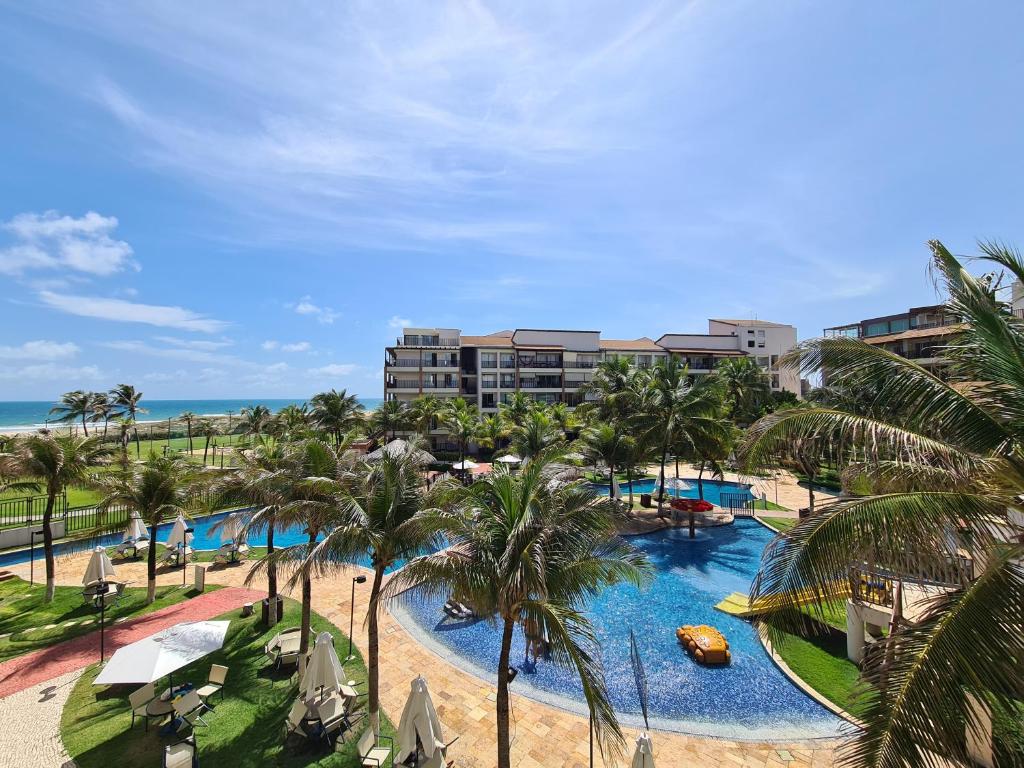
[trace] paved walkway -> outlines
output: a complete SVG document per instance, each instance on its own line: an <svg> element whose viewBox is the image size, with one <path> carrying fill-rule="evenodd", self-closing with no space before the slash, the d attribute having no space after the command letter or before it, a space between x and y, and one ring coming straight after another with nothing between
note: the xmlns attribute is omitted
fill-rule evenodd
<svg viewBox="0 0 1024 768"><path fill-rule="evenodd" d="M75 764L69 757L60 739L59 728L62 711L73 687L84 670L76 670L39 684L34 685L0 700L0 722L4 723L0 731L0 768L72 768Z"/></svg>
<svg viewBox="0 0 1024 768"><path fill-rule="evenodd" d="M496 746L494 685L458 668L420 644L390 614L381 617L381 702L386 713L397 723L408 694L410 681L420 673L427 679L448 738L460 737L448 754L460 768L488 768L493 765ZM834 765L834 741L766 743L723 740L657 731L652 733L657 764L662 768L703 767L821 768ZM514 727L513 764L522 768L587 768L588 721L584 718L523 696L513 695ZM313 608L340 627L348 627L352 581L344 574L315 580L313 590ZM245 565L208 568L206 582L236 586L241 585L249 570ZM87 553L58 560L57 583L76 584L88 558ZM355 642L365 656L367 635L359 620L366 612L368 590L365 585L357 588L354 609L357 617ZM144 563L115 563L121 578L144 580ZM172 584L180 580L180 570L158 575L159 583ZM623 761L602 763L598 756L596 765L623 766ZM631 745L636 732L626 728L627 742ZM17 572L28 567L18 566L10 569Z"/></svg>
<svg viewBox="0 0 1024 768"><path fill-rule="evenodd" d="M261 595L251 590L236 587L213 591L140 617L109 626L105 632L105 650L108 658L117 649L181 622L206 620L224 613L245 603L259 600ZM80 670L99 659L99 630L61 643L16 657L0 664L0 698L6 697L73 671Z"/></svg>

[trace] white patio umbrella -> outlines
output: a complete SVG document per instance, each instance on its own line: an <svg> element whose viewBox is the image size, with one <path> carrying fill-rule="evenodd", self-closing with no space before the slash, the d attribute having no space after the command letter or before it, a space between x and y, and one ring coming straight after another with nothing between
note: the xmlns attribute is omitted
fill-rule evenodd
<svg viewBox="0 0 1024 768"><path fill-rule="evenodd" d="M86 586L99 581L108 581L116 578L116 573L113 565L105 550L102 546L97 546L92 553L83 578L82 583Z"/></svg>
<svg viewBox="0 0 1024 768"><path fill-rule="evenodd" d="M166 545L168 549L175 549L180 545L184 545L185 549L189 547L193 539L193 534L187 532L188 524L183 515L179 515L173 524L171 532Z"/></svg>
<svg viewBox="0 0 1024 768"><path fill-rule="evenodd" d="M417 749L417 736L424 752L427 765L431 765L438 753L445 745L443 739L441 726L425 680L421 675L411 682L411 691L403 710L397 734L398 750L396 762L402 763L411 755L415 754ZM436 765L441 765L444 761L437 761Z"/></svg>
<svg viewBox="0 0 1024 768"><path fill-rule="evenodd" d="M334 647L332 637L328 632L321 632L317 636L313 652L306 667L302 683L305 690L310 695L317 693L323 697L339 691L344 681L344 670Z"/></svg>
<svg viewBox="0 0 1024 768"><path fill-rule="evenodd" d="M631 768L655 768L653 753L653 745L650 736L645 732L640 735L636 741L636 747L631 764Z"/></svg>
<svg viewBox="0 0 1024 768"><path fill-rule="evenodd" d="M176 625L117 650L94 681L93 685L132 684L143 684L155 681L221 648L230 622L226 621L202 621Z"/></svg>
<svg viewBox="0 0 1024 768"><path fill-rule="evenodd" d="M523 462L521 458L513 454L509 454L497 458L495 461L499 463L511 464L515 464Z"/></svg>
<svg viewBox="0 0 1024 768"><path fill-rule="evenodd" d="M454 463L452 466L453 469L458 470L470 470L478 467L478 464L470 460L467 459L462 461Z"/></svg>
<svg viewBox="0 0 1024 768"><path fill-rule="evenodd" d="M237 514L232 511L227 517L224 523L219 530L219 540L222 546L226 545L229 542L236 545L239 543L235 541L239 536L242 528L241 520Z"/></svg>
<svg viewBox="0 0 1024 768"><path fill-rule="evenodd" d="M133 511L130 517L122 538L122 542L133 542L141 540L148 540L149 534L138 512Z"/></svg>
<svg viewBox="0 0 1024 768"><path fill-rule="evenodd" d="M411 452L418 463L423 464L435 463L436 459L433 455L424 450L415 448L407 441L400 438L396 438L380 448L366 455L367 460L372 461L381 459L385 454L391 456L401 456Z"/></svg>

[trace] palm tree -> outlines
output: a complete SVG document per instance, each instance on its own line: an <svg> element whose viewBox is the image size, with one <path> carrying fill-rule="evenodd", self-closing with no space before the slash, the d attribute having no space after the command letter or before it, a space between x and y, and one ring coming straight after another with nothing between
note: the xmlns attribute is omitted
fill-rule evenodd
<svg viewBox="0 0 1024 768"><path fill-rule="evenodd" d="M244 533L266 534L266 562L264 566L267 576L268 606L271 626L276 623L277 613L276 609L278 590L274 540L278 516L282 507L294 499L294 488L302 476L295 453L286 450L286 444L269 437L259 437L254 445L238 452L236 468L212 484L212 493L219 506L240 504L251 508L245 513Z"/></svg>
<svg viewBox="0 0 1024 768"><path fill-rule="evenodd" d="M179 515L186 515L198 470L182 457L173 455L159 456L153 454L142 466L126 473L120 473L103 478L100 484L106 494L98 506L102 510L108 510L115 505L125 505L129 510L137 512L149 529L151 545L148 550L147 565L147 604L154 602L156 590L157 532L159 525Z"/></svg>
<svg viewBox="0 0 1024 768"><path fill-rule="evenodd" d="M314 425L318 428L332 435L336 446L341 445L343 435L356 428L362 427L364 423L363 416L364 407L359 403L355 395L348 395L345 389L338 391L332 389L327 392L318 393L311 398L311 414Z"/></svg>
<svg viewBox="0 0 1024 768"><path fill-rule="evenodd" d="M820 406L776 412L759 420L744 438L739 454L749 468L768 466L790 451L793 440L823 444L837 462L848 463L847 475L867 478L870 494L830 502L780 536L766 551L750 597L769 607L763 618L776 629L799 630L796 595L813 595L819 617L837 582L846 583L848 569L889 574L894 583L893 618L889 634L873 643L860 669L864 684L859 716L863 724L845 755L851 763L882 768L939 763L938 756L960 764L970 763L964 730L976 738L983 726L979 709L1018 714L1024 690L1019 664L1024 655L1024 527L1014 511L1024 484L1024 323L995 298L990 282L972 277L940 242L931 241L932 265L948 293L947 312L963 321L961 336L940 352L948 361L948 380L894 353L854 338L824 338L802 343L783 363L810 373L827 371L829 382L862 381L875 388L887 407L884 418ZM917 609L913 623L901 620L902 581L920 579L923 574L938 574L949 586ZM997 244L982 244L983 258L1024 281L1024 261L1017 252ZM950 567L965 552L973 567Z"/></svg>
<svg viewBox="0 0 1024 768"><path fill-rule="evenodd" d="M722 360L716 367L714 376L721 381L725 389L727 398L731 406L731 417L738 423L748 423L758 417L763 408L770 400L771 392L769 378L752 357L739 357Z"/></svg>
<svg viewBox="0 0 1024 768"><path fill-rule="evenodd" d="M410 410L407 403L399 400L387 400L370 414L369 421L369 436L375 438L387 438L390 432L390 439L394 439L398 430L404 430L410 423Z"/></svg>
<svg viewBox="0 0 1024 768"><path fill-rule="evenodd" d="M491 449L492 453L500 447L501 442L507 435L507 430L506 426L499 416L492 414L481 419L478 430L478 439L481 444Z"/></svg>
<svg viewBox="0 0 1024 768"><path fill-rule="evenodd" d="M639 412L635 419L649 438L657 440L661 446L658 503L659 516L663 511L667 460L670 446L691 447L700 435L713 435L727 432L729 427L722 417L722 404L720 390L716 382L707 378L694 383L689 376L687 367L674 357L669 357L657 362L640 393Z"/></svg>
<svg viewBox="0 0 1024 768"><path fill-rule="evenodd" d="M222 433L218 424L215 420L208 418L202 418L198 420L196 427L196 434L205 438L203 458L203 465L206 465L210 446L211 438Z"/></svg>
<svg viewBox="0 0 1024 768"><path fill-rule="evenodd" d="M460 460L464 462L469 442L476 438L479 428L479 418L476 408L461 397L447 401L441 417L445 427L453 438L458 442L460 449Z"/></svg>
<svg viewBox="0 0 1024 768"><path fill-rule="evenodd" d="M273 421L280 436L296 439L305 435L311 425L312 417L308 405L304 403L302 405L290 404L281 409L276 415Z"/></svg>
<svg viewBox="0 0 1024 768"><path fill-rule="evenodd" d="M410 406L410 419L418 433L426 437L432 429L435 429L445 409L445 403L434 394L426 394L414 399Z"/></svg>
<svg viewBox="0 0 1024 768"><path fill-rule="evenodd" d="M581 394L593 394L598 396L594 406L585 403L584 411L596 406L598 417L602 420L622 419L627 416L634 399L636 375L644 373L639 369L632 368L627 357L614 356L598 362L591 380L578 389Z"/></svg>
<svg viewBox="0 0 1024 768"><path fill-rule="evenodd" d="M243 407L240 411L240 415L239 426L243 435L253 437L258 437L263 435L270 423L272 414L266 405L259 405Z"/></svg>
<svg viewBox="0 0 1024 768"><path fill-rule="evenodd" d="M114 406L122 416L128 418L132 422L137 451L137 457L141 455L141 445L136 424L138 414L148 412L139 406L142 396L142 392L137 392L132 385L122 384L112 389L109 394Z"/></svg>
<svg viewBox="0 0 1024 768"><path fill-rule="evenodd" d="M107 438L108 427L110 418L116 413L116 406L109 398L107 393L101 392L88 393L91 399L91 407L93 415L91 420L95 422L103 421L103 438Z"/></svg>
<svg viewBox="0 0 1024 768"><path fill-rule="evenodd" d="M609 498L596 496L584 483L551 483L551 465L558 457L557 451L549 451L537 456L514 475L503 468L456 493L455 500L442 511L431 512L426 528L442 533L451 546L437 553L416 558L391 577L384 593L388 598L414 586L433 596L457 596L479 615L496 623L501 630L501 648L497 668L497 767L511 767L509 675L512 639L516 625L542 628L556 664L573 669L579 678L600 739L613 747L623 740L598 661L599 649L592 626L584 611L586 598L617 582L627 580L639 585L646 579L647 563L643 556L616 535L617 510Z"/></svg>
<svg viewBox="0 0 1024 768"><path fill-rule="evenodd" d="M191 455L193 451L192 430L193 421L198 418L196 414L190 411L187 411L182 413L179 418L186 423L188 452Z"/></svg>
<svg viewBox="0 0 1024 768"><path fill-rule="evenodd" d="M89 437L87 422L95 420L95 413L94 409L95 399L93 394L82 390L76 390L62 394L59 402L50 409L50 414L57 415L56 422L69 423L81 419L84 435Z"/></svg>
<svg viewBox="0 0 1024 768"><path fill-rule="evenodd" d="M515 453L525 460L529 459L542 453L556 443L561 442L561 433L548 414L543 409L533 408L525 416L522 422L511 429L510 436L511 445Z"/></svg>
<svg viewBox="0 0 1024 768"><path fill-rule="evenodd" d="M520 426L524 423L528 413L534 409L535 401L525 393L520 391L515 391L503 402L499 405L499 412L500 416L510 428Z"/></svg>
<svg viewBox="0 0 1024 768"><path fill-rule="evenodd" d="M361 462L353 467L346 463L334 470L321 490L327 492L324 498L327 534L310 552L303 565L304 572L319 576L336 572L362 560L369 552L373 574L368 611L366 619L368 646L368 711L373 732L379 732L379 644L378 617L381 606L380 597L385 573L397 562L439 547L441 542L423 522L430 513L423 511L426 502L422 494L423 483L419 465L410 451L397 456L385 455L381 460L371 463Z"/></svg>
<svg viewBox="0 0 1024 768"><path fill-rule="evenodd" d="M563 439L568 439L568 433L574 430L577 426L577 420L573 412L566 403L559 402L550 405L546 407L546 411L553 424L562 432Z"/></svg>
<svg viewBox="0 0 1024 768"><path fill-rule="evenodd" d="M47 494L42 523L44 554L46 566L46 603L53 600L55 585L55 571L51 523L57 499L69 486L92 481L91 472L109 461L111 449L103 444L98 436L89 437L73 435L34 434L12 440L7 452L0 455L0 475L27 479L19 482L9 483L8 487Z"/></svg>
<svg viewBox="0 0 1024 768"><path fill-rule="evenodd" d="M577 444L582 448L582 453L596 464L603 461L609 468L610 495L614 497L618 490L615 480L615 467L620 460L624 460L627 452L626 437L615 424L600 422L584 429L581 433Z"/></svg>

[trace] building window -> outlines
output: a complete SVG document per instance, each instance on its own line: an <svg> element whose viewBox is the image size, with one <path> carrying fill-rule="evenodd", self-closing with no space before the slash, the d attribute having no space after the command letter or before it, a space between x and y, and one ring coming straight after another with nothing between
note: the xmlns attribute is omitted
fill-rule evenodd
<svg viewBox="0 0 1024 768"><path fill-rule="evenodd" d="M482 401L481 408L493 408L497 407L496 402L496 395L493 393L483 393L482 396Z"/></svg>
<svg viewBox="0 0 1024 768"><path fill-rule="evenodd" d="M772 374L771 379L771 389L779 389L780 385L779 376L778 374Z"/></svg>
<svg viewBox="0 0 1024 768"><path fill-rule="evenodd" d="M757 330L757 342L759 348L765 348L765 343L766 335L764 330Z"/></svg>
<svg viewBox="0 0 1024 768"><path fill-rule="evenodd" d="M908 330L910 326L908 318L902 318L900 319L892 320L889 324L889 332L892 333L902 332Z"/></svg>
<svg viewBox="0 0 1024 768"><path fill-rule="evenodd" d="M501 368L514 368L516 358L515 353L501 353Z"/></svg>
<svg viewBox="0 0 1024 768"><path fill-rule="evenodd" d="M497 374L483 374L481 377L481 387L485 389L492 389L497 387Z"/></svg>
<svg viewBox="0 0 1024 768"><path fill-rule="evenodd" d="M877 322L868 324L866 328L865 335L871 337L869 336L886 335L889 331L889 322Z"/></svg>
<svg viewBox="0 0 1024 768"><path fill-rule="evenodd" d="M753 348L755 347L755 343L754 339L749 339L747 342L747 347L749 348Z"/></svg>
<svg viewBox="0 0 1024 768"><path fill-rule="evenodd" d="M501 374L501 386L503 389L508 388L515 388L515 378L513 374Z"/></svg>
<svg viewBox="0 0 1024 768"><path fill-rule="evenodd" d="M770 364L773 369L777 366L779 356L774 354L770 356Z"/></svg>
<svg viewBox="0 0 1024 768"><path fill-rule="evenodd" d="M769 363L769 357L760 357L760 356L756 358L757 365L763 368L768 367Z"/></svg>
<svg viewBox="0 0 1024 768"><path fill-rule="evenodd" d="M481 352L481 368L497 368L497 354L493 352Z"/></svg>

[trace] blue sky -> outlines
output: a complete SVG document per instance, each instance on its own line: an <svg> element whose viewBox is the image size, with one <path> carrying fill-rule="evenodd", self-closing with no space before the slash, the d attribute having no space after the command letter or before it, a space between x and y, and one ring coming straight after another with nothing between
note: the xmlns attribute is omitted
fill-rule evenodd
<svg viewBox="0 0 1024 768"><path fill-rule="evenodd" d="M797 324L801 337L817 335L823 327L934 301L924 242L936 236L959 253L973 253L976 238L999 237L1022 245L1023 4L796 2L317 3L73 2L0 2L0 302L0 399L46 399L66 390L133 382L150 397L305 396L332 385L379 397L383 346L404 321L484 332L519 326L597 328L610 338L705 330L708 316L752 316Z"/></svg>

